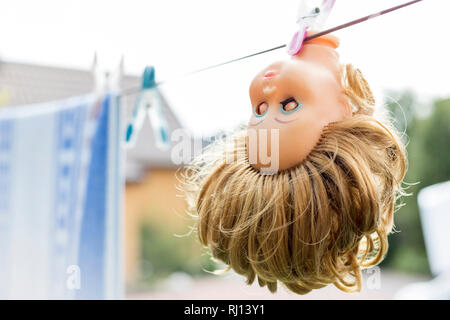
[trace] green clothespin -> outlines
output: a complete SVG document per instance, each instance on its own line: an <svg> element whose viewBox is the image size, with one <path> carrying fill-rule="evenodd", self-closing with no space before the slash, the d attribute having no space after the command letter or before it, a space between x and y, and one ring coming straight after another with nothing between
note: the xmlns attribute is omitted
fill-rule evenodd
<svg viewBox="0 0 450 320"><path fill-rule="evenodd" d="M154 66L148 66L143 70L141 90L139 93L133 112L132 118L127 128L126 135L126 142L128 147L133 147L136 142L138 134L141 129L144 122L145 116L147 114L151 123L152 128L154 132L157 147L161 149L166 149L170 146L169 131L169 127L164 115L158 93L156 90L155 71Z"/></svg>

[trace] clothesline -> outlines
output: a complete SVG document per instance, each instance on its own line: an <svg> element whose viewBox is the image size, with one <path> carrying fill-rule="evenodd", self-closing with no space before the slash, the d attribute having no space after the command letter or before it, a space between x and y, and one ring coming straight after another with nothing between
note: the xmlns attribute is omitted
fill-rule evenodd
<svg viewBox="0 0 450 320"><path fill-rule="evenodd" d="M306 37L304 40L305 42L324 35L361 23L380 16L414 4L424 0L414 0L381 11L376 13L365 16L326 30L320 32ZM213 65L201 68L169 79L156 82L154 86L159 86L173 80L180 78L186 77L198 73L219 67L250 58L259 55L284 48L288 45L284 44L261 51L238 58L227 61ZM132 94L138 93L142 89L141 86L133 86L122 90L121 96L126 96Z"/></svg>

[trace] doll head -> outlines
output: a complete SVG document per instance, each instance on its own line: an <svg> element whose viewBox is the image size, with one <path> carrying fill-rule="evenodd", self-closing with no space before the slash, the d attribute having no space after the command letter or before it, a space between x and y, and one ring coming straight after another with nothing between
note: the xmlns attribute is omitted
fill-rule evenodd
<svg viewBox="0 0 450 320"><path fill-rule="evenodd" d="M250 163L257 169L270 169L271 173L289 168L301 162L309 154L320 138L323 128L330 123L352 118L352 109L341 82L341 68L336 50L339 44L338 38L328 35L310 41L304 44L302 51L291 59L274 63L264 69L255 76L250 86L250 98L253 112L248 125L247 151Z"/></svg>
<svg viewBox="0 0 450 320"><path fill-rule="evenodd" d="M249 285L256 279L274 293L279 282L292 291L301 294L332 284L345 291L355 291L361 289L361 269L378 264L383 259L388 247L387 236L393 225L394 204L401 191L401 182L405 174L406 162L404 146L393 130L373 117L374 99L367 83L359 71L350 65L340 66L335 49L338 39L326 37L304 45L301 55L288 61L273 64L257 75L251 85L250 90L253 112L247 130L238 131L226 139L215 142L186 169L184 176L184 188L190 212L196 219L196 225L200 242L211 250L212 256L246 277ZM252 128L279 129L279 170L266 175L261 169L265 164L258 159L251 161L251 133ZM258 132L254 137L261 140Z"/></svg>

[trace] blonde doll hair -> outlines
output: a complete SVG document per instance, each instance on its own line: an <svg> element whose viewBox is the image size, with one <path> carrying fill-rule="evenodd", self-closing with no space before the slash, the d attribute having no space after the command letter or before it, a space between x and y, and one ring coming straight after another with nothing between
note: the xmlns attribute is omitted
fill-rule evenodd
<svg viewBox="0 0 450 320"><path fill-rule="evenodd" d="M406 168L405 147L392 128L372 117L375 101L368 85L359 70L348 64L342 67L342 84L353 110L353 117L347 120L332 123L325 127L318 143L305 160L296 166L273 175L264 175L250 165L246 154L245 131L239 131L232 136L215 142L183 172L183 185L190 213L196 218L196 227L200 242L211 250L212 256L246 277L248 285L258 280L260 286L267 286L271 292L275 292L279 281L294 293L303 294L331 284L346 292L360 291L362 282L361 269L377 265L384 257L388 248L387 235L392 231L394 207L396 200L401 193L401 184Z"/></svg>

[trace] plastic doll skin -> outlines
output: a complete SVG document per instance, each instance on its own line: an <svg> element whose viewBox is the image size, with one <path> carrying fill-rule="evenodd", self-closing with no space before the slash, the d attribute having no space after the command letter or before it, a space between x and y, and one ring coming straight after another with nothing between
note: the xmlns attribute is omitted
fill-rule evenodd
<svg viewBox="0 0 450 320"><path fill-rule="evenodd" d="M257 74L250 85L250 97L253 110L252 115L249 121L248 130L255 130L258 140L249 140L250 144L260 141L260 129L266 129L269 137L271 133L269 129L279 129L278 158L278 166L279 170L287 169L301 162L310 152L317 143L323 129L329 123L343 120L352 117L351 107L343 91L341 83L340 66L336 49L340 43L336 37L329 35L306 42L301 52L289 60L281 61L272 64ZM257 150L258 154L267 150L272 150L271 139L267 139L267 145L261 152L256 145L250 145L248 150ZM259 156L256 163L251 163L254 168L259 169L267 165Z"/></svg>

